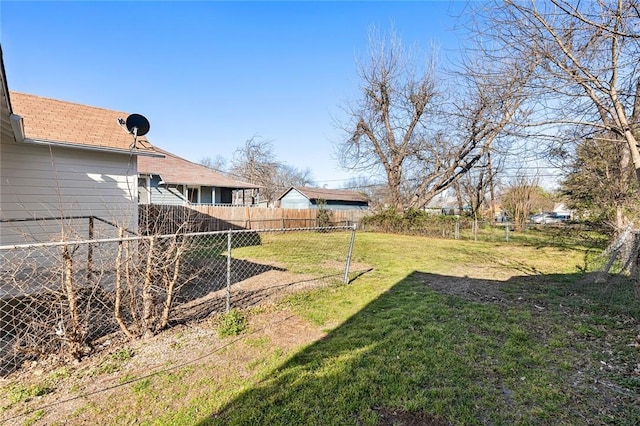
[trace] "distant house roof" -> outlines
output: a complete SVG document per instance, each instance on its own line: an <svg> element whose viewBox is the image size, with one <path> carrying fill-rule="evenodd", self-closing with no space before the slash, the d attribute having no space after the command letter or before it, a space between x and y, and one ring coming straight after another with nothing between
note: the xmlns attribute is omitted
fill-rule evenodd
<svg viewBox="0 0 640 426"><path fill-rule="evenodd" d="M311 200L338 201L359 202L368 203L368 198L364 195L355 191L334 189L333 189L302 187L291 187L278 198L281 199L292 190L296 190L308 199Z"/></svg>
<svg viewBox="0 0 640 426"><path fill-rule="evenodd" d="M137 137L136 149L131 149L134 137L118 124L118 118L126 119L130 114L111 110L53 99L11 91L10 95L13 112L23 118L25 138L26 142L46 143L88 149L96 149L112 151L125 151L135 154L147 154L154 152L145 136Z"/></svg>
<svg viewBox="0 0 640 426"><path fill-rule="evenodd" d="M197 164L157 147L153 148L158 152L165 155L163 158L153 157L138 157L138 173L150 175L159 175L165 183L172 184L178 184L239 189L248 189L259 188L261 186L235 180L204 166Z"/></svg>

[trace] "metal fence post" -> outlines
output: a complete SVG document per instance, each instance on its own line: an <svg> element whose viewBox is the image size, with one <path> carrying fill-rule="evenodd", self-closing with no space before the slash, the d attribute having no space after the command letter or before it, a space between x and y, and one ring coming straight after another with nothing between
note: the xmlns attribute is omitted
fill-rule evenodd
<svg viewBox="0 0 640 426"><path fill-rule="evenodd" d="M87 280L91 280L93 273L93 244L90 242L87 246ZM88 240L94 240L94 221L93 216L89 216L88 233Z"/></svg>
<svg viewBox="0 0 640 426"><path fill-rule="evenodd" d="M509 240L509 234L510 222L507 221L505 225L505 241L508 242Z"/></svg>
<svg viewBox="0 0 640 426"><path fill-rule="evenodd" d="M232 243L232 230L229 228L227 236L227 283L226 306L226 312L228 313L230 310L231 286L231 272L232 274L231 265Z"/></svg>
<svg viewBox="0 0 640 426"><path fill-rule="evenodd" d="M344 284L348 284L348 275L350 267L351 260L355 237L356 229L356 224L352 225L352 230L350 240L349 248L347 256L344 274L343 282Z"/></svg>
<svg viewBox="0 0 640 426"><path fill-rule="evenodd" d="M473 226L474 240L475 241L479 240L478 239L478 226L479 228L478 219L476 218L474 218Z"/></svg>

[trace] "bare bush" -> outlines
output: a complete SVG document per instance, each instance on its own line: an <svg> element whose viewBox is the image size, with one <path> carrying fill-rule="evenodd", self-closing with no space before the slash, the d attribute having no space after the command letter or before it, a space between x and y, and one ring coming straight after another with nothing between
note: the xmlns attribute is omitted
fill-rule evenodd
<svg viewBox="0 0 640 426"><path fill-rule="evenodd" d="M4 374L20 367L23 361L47 357L56 362L81 359L94 351L96 346L113 337L130 339L149 338L176 323L203 319L211 313L228 311L232 307L245 307L258 303L270 294L321 282L343 282L348 267L349 231L354 232L352 227L246 231L241 230L128 237L121 231L120 238L0 247L1 266L0 279L0 373ZM273 262L259 259L280 250L295 253L296 265L291 271Z"/></svg>

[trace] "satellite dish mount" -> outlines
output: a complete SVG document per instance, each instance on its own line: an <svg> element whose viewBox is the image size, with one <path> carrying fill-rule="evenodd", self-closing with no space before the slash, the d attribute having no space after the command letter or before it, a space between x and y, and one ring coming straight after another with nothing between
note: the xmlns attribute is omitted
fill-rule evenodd
<svg viewBox="0 0 640 426"><path fill-rule="evenodd" d="M143 116L139 114L132 114L127 117L125 124L127 129L129 133L133 135L134 140L131 148L136 148L137 137L146 135L150 129L150 124L148 120ZM121 119L118 120L122 125Z"/></svg>

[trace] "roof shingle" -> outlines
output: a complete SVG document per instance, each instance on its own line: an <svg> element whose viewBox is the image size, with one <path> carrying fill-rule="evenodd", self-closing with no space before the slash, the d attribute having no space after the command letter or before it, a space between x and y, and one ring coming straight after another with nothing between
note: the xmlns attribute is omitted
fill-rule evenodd
<svg viewBox="0 0 640 426"><path fill-rule="evenodd" d="M154 147L156 151L165 155L161 158L157 157L138 157L138 171L140 174L159 175L165 183L172 184L182 184L198 186L207 186L238 189L244 189L259 188L261 186L235 180L213 170L199 164L194 163L157 147Z"/></svg>
<svg viewBox="0 0 640 426"><path fill-rule="evenodd" d="M118 118L126 119L128 113L47 98L10 91L11 101L14 113L23 117L26 138L41 141L74 145L81 147L89 147L130 151L133 140L133 136L118 124ZM136 149L132 152L148 152L153 151L146 137L137 137Z"/></svg>
<svg viewBox="0 0 640 426"><path fill-rule="evenodd" d="M283 194L280 199L290 191L294 189L301 193L310 200L340 201L363 202L368 202L368 198L362 194L355 191L334 189L303 187L292 187Z"/></svg>

